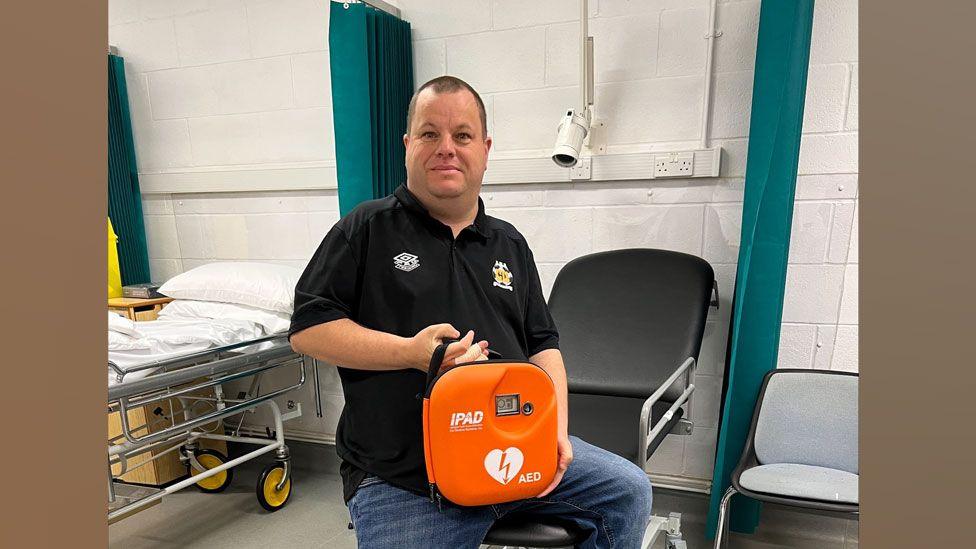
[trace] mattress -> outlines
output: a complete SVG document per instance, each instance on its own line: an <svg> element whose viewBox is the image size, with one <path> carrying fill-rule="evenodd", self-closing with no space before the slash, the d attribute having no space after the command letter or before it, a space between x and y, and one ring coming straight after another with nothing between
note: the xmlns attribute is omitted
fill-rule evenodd
<svg viewBox="0 0 976 549"><path fill-rule="evenodd" d="M152 362L166 360L216 347L242 342L268 335L260 324L243 319L206 319L200 318L172 319L127 323L110 318L108 336L108 359L121 368L126 369ZM125 382L139 379L152 373L155 369L146 369L125 374ZM118 383L114 370L108 366L108 385L112 386Z"/></svg>

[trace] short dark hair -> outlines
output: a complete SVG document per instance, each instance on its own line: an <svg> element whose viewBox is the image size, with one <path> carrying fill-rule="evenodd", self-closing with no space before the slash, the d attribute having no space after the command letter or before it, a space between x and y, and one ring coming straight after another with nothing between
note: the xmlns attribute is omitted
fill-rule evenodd
<svg viewBox="0 0 976 549"><path fill-rule="evenodd" d="M487 139L487 121L486 110L482 99L476 90L466 82L456 77L448 75L443 75L430 80L421 86L414 94L409 103L406 124L406 134L410 132L412 119L415 112L417 98L421 92L431 87L435 94L452 93L465 89L471 93L475 99L479 110L479 114L482 127L482 138Z"/></svg>

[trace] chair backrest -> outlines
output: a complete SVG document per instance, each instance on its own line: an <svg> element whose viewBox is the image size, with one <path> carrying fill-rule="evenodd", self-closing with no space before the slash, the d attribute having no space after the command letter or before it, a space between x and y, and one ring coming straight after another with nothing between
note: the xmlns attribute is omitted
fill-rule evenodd
<svg viewBox="0 0 976 549"><path fill-rule="evenodd" d="M755 419L753 444L756 458L760 464L791 463L827 467L858 474L858 375L853 373L810 370L783 369L770 372L764 382Z"/></svg>
<svg viewBox="0 0 976 549"><path fill-rule="evenodd" d="M570 392L639 397L648 397L689 357L697 358L700 350L714 278L712 267L702 258L678 252L652 249L627 249L595 253L575 259L565 265L556 277L549 301L549 307L560 336L560 348L566 366ZM674 401L685 387L684 376L663 397Z"/></svg>

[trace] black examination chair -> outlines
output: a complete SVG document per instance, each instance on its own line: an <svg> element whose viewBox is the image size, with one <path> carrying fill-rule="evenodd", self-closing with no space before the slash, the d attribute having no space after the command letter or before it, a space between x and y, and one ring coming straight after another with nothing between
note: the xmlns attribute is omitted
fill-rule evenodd
<svg viewBox="0 0 976 549"><path fill-rule="evenodd" d="M690 434L693 426L688 416L696 362L700 351L710 299L717 290L712 267L701 258L680 252L651 249L630 249L595 253L572 260L559 272L548 303L560 335L560 348L565 362L569 383L570 433L630 460L642 468L668 433ZM560 547L573 546L586 536L556 522L541 522L537 517L515 513L499 520L488 533L483 543L496 546ZM654 516L642 543L645 548L664 530L669 547L682 548L679 514L665 518Z"/></svg>

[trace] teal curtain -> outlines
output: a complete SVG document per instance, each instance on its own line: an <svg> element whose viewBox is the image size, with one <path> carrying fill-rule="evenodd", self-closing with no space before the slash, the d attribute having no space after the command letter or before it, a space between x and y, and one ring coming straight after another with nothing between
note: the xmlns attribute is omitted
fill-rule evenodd
<svg viewBox="0 0 976 549"><path fill-rule="evenodd" d="M756 57L741 236L727 359L724 396L707 528L710 536L714 536L720 499L730 484L730 475L740 459L763 376L776 365L783 305L795 186L801 135L814 1L797 0L789 2L762 2ZM734 531L753 532L758 522L760 505L738 494L731 502L731 526Z"/></svg>
<svg viewBox="0 0 976 549"><path fill-rule="evenodd" d="M335 143L340 214L345 215L362 201L387 196L406 179L402 138L405 132L407 107L413 91L412 47L409 23L361 2L331 2L329 38L330 49Z"/></svg>
<svg viewBox="0 0 976 549"><path fill-rule="evenodd" d="M118 238L120 270L123 285L150 282L149 262L138 177L129 111L123 58L109 54L108 62L108 214Z"/></svg>

